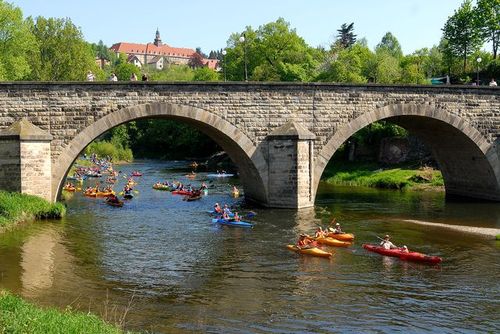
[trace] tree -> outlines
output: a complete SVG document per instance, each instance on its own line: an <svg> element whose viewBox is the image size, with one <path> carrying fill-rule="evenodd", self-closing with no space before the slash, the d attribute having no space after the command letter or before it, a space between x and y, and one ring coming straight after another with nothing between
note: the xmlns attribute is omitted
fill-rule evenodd
<svg viewBox="0 0 500 334"><path fill-rule="evenodd" d="M30 31L28 25L23 20L23 16L21 10L11 4L0 1L0 80L20 80L28 76L32 69L30 65L31 58L31 54L36 53L38 48L37 44L34 37Z"/></svg>
<svg viewBox="0 0 500 334"><path fill-rule="evenodd" d="M383 50L387 52L389 55L398 59L402 57L403 55L402 49L400 44L396 37L391 33L387 32L383 37L381 41L376 47L376 52Z"/></svg>
<svg viewBox="0 0 500 334"><path fill-rule="evenodd" d="M325 69L319 75L316 79L320 81L348 83L364 83L368 81L366 66L370 58L374 56L369 48L358 43L356 43L350 48L340 50L332 60L327 64Z"/></svg>
<svg viewBox="0 0 500 334"><path fill-rule="evenodd" d="M141 75L141 72L139 68L135 65L131 63L123 62L122 62L115 67L114 72L120 81L129 81L132 75L133 74L137 74L136 75L139 79Z"/></svg>
<svg viewBox="0 0 500 334"><path fill-rule="evenodd" d="M399 82L401 78L401 70L400 66L399 59L394 56L388 49L384 48L379 48L376 52L375 62L374 67L372 70L372 74L374 75L374 82L379 83L386 84L390 84Z"/></svg>
<svg viewBox="0 0 500 334"><path fill-rule="evenodd" d="M352 46L356 41L356 36L353 32L354 27L354 23L347 25L347 23L343 23L345 24L342 24L340 29L336 30L339 34L337 36L336 44L340 45L343 48L348 48Z"/></svg>
<svg viewBox="0 0 500 334"><path fill-rule="evenodd" d="M471 0L465 0L459 9L455 11L453 16L449 17L443 29L443 38L448 42L444 51L449 56L463 58L463 72L466 73L467 57L476 51L482 45L483 41L479 30L476 23L477 21L474 14L471 2Z"/></svg>
<svg viewBox="0 0 500 334"><path fill-rule="evenodd" d="M500 0L478 0L477 5L475 10L477 15L477 24L479 28L481 36L485 39L486 42L492 42L493 58L496 59L497 55L498 47L500 40Z"/></svg>
<svg viewBox="0 0 500 334"><path fill-rule="evenodd" d="M203 52L201 48L199 47L197 47L195 51L197 53L203 57L201 58L208 58L208 56L204 53Z"/></svg>
<svg viewBox="0 0 500 334"><path fill-rule="evenodd" d="M31 80L54 81L66 80L71 81L85 80L86 74L88 70L97 71L98 68L95 62L95 57L91 45L84 40L82 33L69 19L63 19L38 17L34 20L30 17L28 20L30 28L39 45L39 52L33 57L32 61L33 71L31 75Z"/></svg>
<svg viewBox="0 0 500 334"><path fill-rule="evenodd" d="M315 50L309 47L306 43L284 19L280 18L276 21L263 25L256 32L249 26L243 34L236 33L231 35L228 42L227 53L225 57L225 65L227 76L230 80L244 80L245 56L246 55L248 73L250 78L257 81L308 81L314 77L318 63L315 57ZM244 41L240 41L241 35L245 37Z"/></svg>
<svg viewBox="0 0 500 334"><path fill-rule="evenodd" d="M200 53L196 52L191 55L191 56L188 63L189 66L194 69L196 68L203 67L204 65L204 61L203 57Z"/></svg>
<svg viewBox="0 0 500 334"><path fill-rule="evenodd" d="M213 70L207 67L201 67L194 70L194 75L193 80L196 81L218 81L219 77L217 73Z"/></svg>

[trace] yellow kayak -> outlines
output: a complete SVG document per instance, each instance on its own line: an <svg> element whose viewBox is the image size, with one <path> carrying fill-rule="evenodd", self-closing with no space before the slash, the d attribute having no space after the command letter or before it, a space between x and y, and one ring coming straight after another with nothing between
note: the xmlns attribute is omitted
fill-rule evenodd
<svg viewBox="0 0 500 334"><path fill-rule="evenodd" d="M316 240L318 243L323 244L330 246L339 247L347 247L351 245L351 243L350 242L342 241L329 237L321 237L313 239Z"/></svg>
<svg viewBox="0 0 500 334"><path fill-rule="evenodd" d="M234 191L230 194L235 198L239 197L239 191Z"/></svg>
<svg viewBox="0 0 500 334"><path fill-rule="evenodd" d="M302 254L314 256L319 257L323 257L328 258L332 256L332 253L327 252L315 247L309 248L305 248L301 249L294 245L287 245L287 248L292 251Z"/></svg>
<svg viewBox="0 0 500 334"><path fill-rule="evenodd" d="M109 192L98 192L96 193L96 197L107 197L111 195L115 195L115 192L113 191Z"/></svg>
<svg viewBox="0 0 500 334"><path fill-rule="evenodd" d="M334 233L330 233L329 232L328 237L336 239L341 241L345 241L352 242L354 239L354 235L350 233L344 233L338 234Z"/></svg>

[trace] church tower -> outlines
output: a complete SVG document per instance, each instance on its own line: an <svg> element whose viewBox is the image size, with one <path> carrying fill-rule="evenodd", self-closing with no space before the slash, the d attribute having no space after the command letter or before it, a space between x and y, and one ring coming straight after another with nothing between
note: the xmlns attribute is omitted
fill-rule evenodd
<svg viewBox="0 0 500 334"><path fill-rule="evenodd" d="M162 43L159 30L158 29L157 27L156 34L154 42L154 45L159 46L163 45L162 44Z"/></svg>

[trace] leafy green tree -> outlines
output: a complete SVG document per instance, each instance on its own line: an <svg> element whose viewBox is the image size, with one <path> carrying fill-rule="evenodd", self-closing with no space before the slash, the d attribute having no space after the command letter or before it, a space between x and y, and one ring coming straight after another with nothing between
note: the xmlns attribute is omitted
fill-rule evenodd
<svg viewBox="0 0 500 334"><path fill-rule="evenodd" d="M34 21L31 17L27 19L31 30L36 39L39 46L39 53L32 60L33 71L30 78L34 80L51 81L59 81L63 80L74 81L78 81L85 80L86 74L88 70L97 71L97 66L92 48L83 38L82 32L68 19L64 19L37 17Z"/></svg>
<svg viewBox="0 0 500 334"><path fill-rule="evenodd" d="M133 73L134 74L139 78L140 78L141 74L141 72L139 68L135 65L131 63L123 62L122 62L115 67L114 72L120 81L129 81Z"/></svg>
<svg viewBox="0 0 500 334"><path fill-rule="evenodd" d="M395 83L400 82L401 78L401 70L400 65L399 58L395 57L391 51L386 48L378 48L376 52L374 68L373 67L371 71L374 78L374 82L384 84L391 84Z"/></svg>
<svg viewBox="0 0 500 334"><path fill-rule="evenodd" d="M13 5L0 0L0 80L21 80L30 74L31 70L30 64L31 60L31 54L36 53L38 46L28 26L23 20L23 15L21 10Z"/></svg>
<svg viewBox="0 0 500 334"><path fill-rule="evenodd" d="M336 44L342 47L343 48L348 48L352 46L356 41L356 36L353 31L354 29L354 23L349 24L345 23L343 24L342 24L340 29L337 30L338 34L337 37Z"/></svg>
<svg viewBox="0 0 500 334"><path fill-rule="evenodd" d="M194 75L193 80L196 81L218 81L219 79L219 75L213 70L205 66L201 67L194 70Z"/></svg>
<svg viewBox="0 0 500 334"><path fill-rule="evenodd" d="M411 55L406 56L402 58L401 63L401 78L400 82L404 83L419 84L424 84L429 82L426 78L426 74L424 71L423 65L425 60L428 56L428 49L422 49L415 52Z"/></svg>
<svg viewBox="0 0 500 334"><path fill-rule="evenodd" d="M165 66L163 70L158 71L156 70L152 70L145 68L143 70L148 76L150 81L193 81L194 77L194 71L189 66L185 65L173 65Z"/></svg>
<svg viewBox="0 0 500 334"><path fill-rule="evenodd" d="M493 57L495 60L497 56L498 47L500 40L500 0L478 0L477 5L475 11L477 15L477 24L479 27L481 35L486 41L492 43Z"/></svg>
<svg viewBox="0 0 500 334"><path fill-rule="evenodd" d="M228 41L227 53L225 57L225 66L228 80L244 80L245 56L246 56L249 79L260 81L308 81L314 76L318 63L314 56L316 52L304 42L303 38L299 37L294 29L290 29L290 24L281 18L276 21L263 25L256 32L249 26L242 35L237 33L231 35ZM239 40L244 34L244 41Z"/></svg>
<svg viewBox="0 0 500 334"><path fill-rule="evenodd" d="M317 80L330 82L351 83L366 83L368 80L366 66L370 58L374 57L373 53L368 49L370 48L357 43L350 48L346 49L341 49L331 61L327 64L325 69L318 75Z"/></svg>
<svg viewBox="0 0 500 334"><path fill-rule="evenodd" d="M457 57L463 59L463 72L466 73L467 61L467 57L478 50L483 42L480 32L477 26L477 20L473 10L471 0L465 0L459 9L455 11L453 15L449 17L443 28L443 37L447 42L444 52L450 57Z"/></svg>
<svg viewBox="0 0 500 334"><path fill-rule="evenodd" d="M383 37L381 41L376 47L375 51L378 53L379 51L383 51L387 53L391 56L397 59L402 58L403 54L400 43L397 39L391 32L387 32Z"/></svg>

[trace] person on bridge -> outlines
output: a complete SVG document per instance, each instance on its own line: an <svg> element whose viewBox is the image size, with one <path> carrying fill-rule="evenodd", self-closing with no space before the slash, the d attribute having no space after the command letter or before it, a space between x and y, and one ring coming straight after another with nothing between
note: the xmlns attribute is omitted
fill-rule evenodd
<svg viewBox="0 0 500 334"><path fill-rule="evenodd" d="M385 235L383 239L380 244L384 249L396 249L399 248L390 241L390 237L389 235Z"/></svg>
<svg viewBox="0 0 500 334"><path fill-rule="evenodd" d="M93 72L89 70L87 73L86 80L90 82L90 81L94 81L95 79L95 77L93 73L91 73Z"/></svg>
<svg viewBox="0 0 500 334"><path fill-rule="evenodd" d="M489 86L495 86L496 88L497 84L497 83L494 78L492 78L489 84Z"/></svg>

